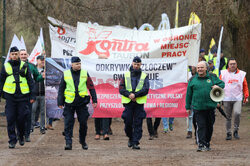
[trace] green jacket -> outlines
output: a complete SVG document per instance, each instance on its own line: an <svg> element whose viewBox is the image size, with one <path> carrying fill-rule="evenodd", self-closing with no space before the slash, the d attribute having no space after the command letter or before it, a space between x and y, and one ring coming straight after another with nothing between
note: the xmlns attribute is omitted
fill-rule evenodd
<svg viewBox="0 0 250 166"><path fill-rule="evenodd" d="M29 68L32 74L34 80L38 82L43 81L44 80L42 76L38 71L36 66L33 64L27 61Z"/></svg>
<svg viewBox="0 0 250 166"><path fill-rule="evenodd" d="M225 83L218 78L215 74L209 73L207 72L206 76L204 77L199 77L198 74L197 74L190 78L189 82L188 83L186 98L186 106L185 106L187 110L191 110L191 105L193 109L198 110L202 110L215 109L217 105L217 102L212 101L212 100L210 97L210 92L212 88L213 85L217 85L222 88L224 88L225 84ZM212 82L211 80L212 78Z"/></svg>

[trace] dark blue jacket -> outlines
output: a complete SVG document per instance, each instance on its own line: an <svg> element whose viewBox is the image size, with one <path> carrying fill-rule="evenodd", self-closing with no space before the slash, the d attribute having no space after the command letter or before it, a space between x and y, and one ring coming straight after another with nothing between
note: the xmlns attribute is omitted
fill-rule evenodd
<svg viewBox="0 0 250 166"><path fill-rule="evenodd" d="M149 88L149 81L148 76L145 78L143 86L141 90L137 92L135 92L137 84L139 83L141 75L141 69L137 71L135 71L132 67L132 66L130 67L131 77L132 93L136 94L135 95L135 98L144 96L148 94ZM125 80L124 78L123 78L120 83L119 90L120 94L126 97L130 97L129 96L131 92L130 93L127 89L126 91Z"/></svg>

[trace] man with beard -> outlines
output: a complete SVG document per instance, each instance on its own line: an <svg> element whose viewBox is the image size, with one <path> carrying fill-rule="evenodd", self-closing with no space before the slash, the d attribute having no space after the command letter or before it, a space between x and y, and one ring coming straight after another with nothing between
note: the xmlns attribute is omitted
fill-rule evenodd
<svg viewBox="0 0 250 166"><path fill-rule="evenodd" d="M139 144L139 142L142 136L142 128L143 120L146 116L146 113L144 109L144 104L145 104L147 100L147 96L149 89L149 80L147 74L141 71L141 60L137 55L133 60L132 65L129 71L125 73L124 77L125 78L121 80L120 84L119 91L122 96L122 102L125 108L125 109L122 114L122 119L123 117L125 125L125 129L124 129L126 134L129 139L128 143L128 147L132 147L132 149L136 149L138 150L140 149Z"/></svg>

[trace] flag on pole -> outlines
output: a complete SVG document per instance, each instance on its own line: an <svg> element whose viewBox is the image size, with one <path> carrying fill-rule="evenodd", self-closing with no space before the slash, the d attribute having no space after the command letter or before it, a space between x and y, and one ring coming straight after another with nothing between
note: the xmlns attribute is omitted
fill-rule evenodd
<svg viewBox="0 0 250 166"><path fill-rule="evenodd" d="M216 63L215 68L218 69L219 69L220 63L221 48L221 44L223 32L223 27L222 25L221 29L219 41L218 45L217 54Z"/></svg>
<svg viewBox="0 0 250 166"><path fill-rule="evenodd" d="M200 23L200 20L198 16L193 12L191 12L188 25L196 24Z"/></svg>
<svg viewBox="0 0 250 166"><path fill-rule="evenodd" d="M39 36L35 46L30 55L28 59L30 63L36 64L37 62L36 61L36 57L40 55L42 55L43 51L43 50L42 46L41 41Z"/></svg>
<svg viewBox="0 0 250 166"><path fill-rule="evenodd" d="M212 38L209 46L208 56L208 60L211 60L213 57L212 53L214 49L215 50L217 48L216 45L214 38Z"/></svg>
<svg viewBox="0 0 250 166"><path fill-rule="evenodd" d="M20 45L20 49L22 49L26 50L26 47L23 36L21 36Z"/></svg>
<svg viewBox="0 0 250 166"><path fill-rule="evenodd" d="M160 16L162 16L162 20L158 27L158 30L166 30L170 29L170 24L169 19L166 13L164 13Z"/></svg>
<svg viewBox="0 0 250 166"><path fill-rule="evenodd" d="M175 28L178 28L178 21L179 7L179 0L177 0L176 3L176 9L175 22Z"/></svg>
<svg viewBox="0 0 250 166"><path fill-rule="evenodd" d="M40 37L40 42L42 47L42 51L41 56L42 54L45 58L46 57L45 48L44 40L43 35L43 31L41 27L40 29L40 35L39 39Z"/></svg>
<svg viewBox="0 0 250 166"><path fill-rule="evenodd" d="M9 55L11 47L12 47L16 46L19 50L21 48L20 43L20 41L16 35L17 34L14 34L11 44L9 48L8 53L5 60L5 64L9 59Z"/></svg>

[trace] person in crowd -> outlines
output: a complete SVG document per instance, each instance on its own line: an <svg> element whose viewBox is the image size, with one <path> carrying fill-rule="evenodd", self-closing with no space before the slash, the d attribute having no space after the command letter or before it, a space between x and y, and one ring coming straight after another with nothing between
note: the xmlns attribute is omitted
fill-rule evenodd
<svg viewBox="0 0 250 166"><path fill-rule="evenodd" d="M188 113L189 115L192 106L194 113L195 111L195 115L197 126L197 137L198 147L197 152L203 151L207 151L211 150L210 146L210 142L212 137L213 129L213 125L215 121L215 108L217 107L217 103L213 101L210 97L210 91L214 88L215 88L219 87L224 88L225 85L223 81L220 80L217 76L213 74L208 72L207 70L206 61L202 61L198 63L197 68L197 74L195 75L189 80L187 89L186 98L186 106L185 106Z"/></svg>
<svg viewBox="0 0 250 166"><path fill-rule="evenodd" d="M7 121L7 127L9 139L9 148L13 149L16 145L17 141L19 141L19 143L22 147L24 145L25 123L26 118L29 113L28 105L32 104L35 100L34 92L33 91L34 83L31 74L30 70L27 63L20 60L20 53L17 47L11 47L10 52L10 60L4 64L1 72L0 79L0 96L2 96L6 99L6 103L5 110ZM17 133L15 132L17 127Z"/></svg>
<svg viewBox="0 0 250 166"><path fill-rule="evenodd" d="M36 66L33 64L29 62L28 63L28 58L29 56L26 50L22 49L20 51L20 57L21 61L25 62L27 63L30 70L32 74L34 81L38 82L43 81L44 81L45 74L43 73L42 75L40 74L39 73ZM31 141L30 138L30 133L32 130L31 126L32 128L31 121L32 105L30 102L29 107L29 111L30 109L28 116L27 115L27 120L25 122L25 140L26 142L30 142Z"/></svg>
<svg viewBox="0 0 250 166"><path fill-rule="evenodd" d="M174 118L170 117L171 118L162 118L163 126L163 133L167 133L169 130L172 131L173 131L173 126Z"/></svg>
<svg viewBox="0 0 250 166"><path fill-rule="evenodd" d="M81 59L78 57L71 57L71 69L64 71L63 76L60 83L59 88L57 101L58 107L62 109L64 107L63 115L64 117L64 129L65 139L66 143L65 150L72 150L72 136L74 124L74 113L76 112L79 123L79 141L82 146L82 149L87 150L88 146L86 142L87 128L87 121L89 116L88 107L86 106L90 101L90 97L88 94L88 88L91 95L93 103L93 107L96 108L97 106L97 97L93 82L91 78L86 70L81 69Z"/></svg>
<svg viewBox="0 0 250 166"><path fill-rule="evenodd" d="M147 101L147 96L149 89L149 80L147 74L141 71L141 64L142 66L141 60L137 55L133 60L132 64L128 72L126 72L123 79L122 78L120 83L119 90L119 91L122 96L122 102L125 108L125 109L122 114L122 119L123 117L125 125L125 129L124 129L126 134L129 139L128 143L128 147L132 147L132 149L140 150L139 142L142 136L142 129L143 119L146 118L146 113L144 109L144 105Z"/></svg>
<svg viewBox="0 0 250 166"><path fill-rule="evenodd" d="M109 130L109 118L95 118L95 129L96 133L95 140L99 140L101 135L103 135L103 139L105 140L109 140L108 132Z"/></svg>
<svg viewBox="0 0 250 166"><path fill-rule="evenodd" d="M35 83L36 101L33 103L32 108L32 120L31 125L32 125L31 129L33 129L33 124L37 123L36 122L35 119L36 113L39 107L40 119L40 132L41 134L45 134L45 88L44 81L39 81L41 82L35 82ZM37 61L37 67L38 71L40 74L44 74L44 66L45 62L44 56L40 55L36 57Z"/></svg>
<svg viewBox="0 0 250 166"><path fill-rule="evenodd" d="M160 124L161 118L155 118L154 125L152 122L152 118L147 118L147 126L149 134L149 140L153 140L154 138L158 138L158 133L157 131Z"/></svg>
<svg viewBox="0 0 250 166"><path fill-rule="evenodd" d="M213 61L214 60L209 60L208 63L208 72L214 73L218 78L219 76L219 70L215 68Z"/></svg>
<svg viewBox="0 0 250 166"><path fill-rule="evenodd" d="M242 106L242 101L243 99L243 103L248 103L248 99L249 95L248 86L246 79L246 72L242 71L237 68L237 63L235 58L230 58L228 61L228 69L226 70L222 70L221 73L220 79L225 82L225 86L224 90L225 92L225 96L223 101L226 115L227 116L226 125L226 132L227 130L226 140L231 140L232 138L231 125L232 115L234 111L234 128L233 135L235 139L240 139L239 135L238 131L239 131L240 118Z"/></svg>

